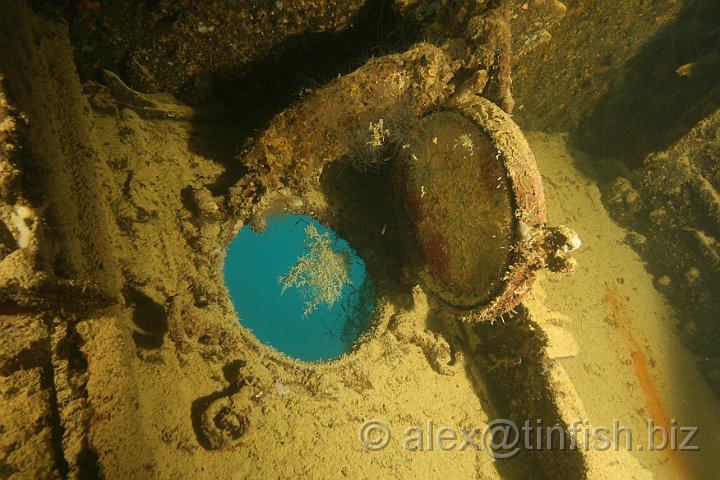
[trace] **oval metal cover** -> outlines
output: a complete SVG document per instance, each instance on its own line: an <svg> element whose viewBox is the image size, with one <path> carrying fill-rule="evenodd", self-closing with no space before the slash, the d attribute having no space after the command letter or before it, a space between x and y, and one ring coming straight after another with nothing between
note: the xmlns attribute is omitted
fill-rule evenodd
<svg viewBox="0 0 720 480"><path fill-rule="evenodd" d="M511 249L515 236L515 228L511 185L500 154L489 135L472 120L455 111L439 111L423 117L411 130L400 160L396 165L395 182L398 219L406 250L423 286L448 306L464 309L472 309L488 303L501 292L504 276L512 261Z"/></svg>

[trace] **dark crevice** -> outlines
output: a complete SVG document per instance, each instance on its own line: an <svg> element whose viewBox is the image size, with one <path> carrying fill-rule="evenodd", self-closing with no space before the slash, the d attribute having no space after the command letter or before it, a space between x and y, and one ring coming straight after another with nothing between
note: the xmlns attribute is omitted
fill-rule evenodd
<svg viewBox="0 0 720 480"><path fill-rule="evenodd" d="M49 361L49 342L47 337L33 342L26 348L21 351L10 360L3 364L0 370L0 376L9 376L18 371L23 370L29 370L37 368L45 368Z"/></svg>
<svg viewBox="0 0 720 480"><path fill-rule="evenodd" d="M62 478L67 478L69 467L64 455L64 451L62 441L64 433L64 429L60 420L59 408L57 400L57 392L55 387L53 363L51 358L49 336L35 342L28 348L19 353L12 361L4 365L0 375L8 376L20 370L41 369L41 389L49 392L48 406L49 414L48 423L50 431L50 445L53 454L54 464Z"/></svg>
<svg viewBox="0 0 720 480"><path fill-rule="evenodd" d="M59 473L62 478L67 478L69 471L69 465L64 455L63 438L65 430L60 420L60 414L57 399L57 394L54 383L54 372L52 364L48 363L44 371L43 379L47 379L44 387L48 389L51 395L50 402L50 421L51 439L50 441L55 461L55 465Z"/></svg>
<svg viewBox="0 0 720 480"><path fill-rule="evenodd" d="M624 74L598 102L593 111L582 120L578 128L571 136L571 141L583 150L596 156L620 158L631 168L637 168L650 152L665 149L683 136L703 118L720 106L720 4L715 0L685 0L683 8L674 21L660 30L624 68Z"/></svg>
<svg viewBox="0 0 720 480"><path fill-rule="evenodd" d="M168 330L167 315L164 306L158 303L138 289L131 287L125 287L122 292L128 303L132 304L132 319L134 323L140 330L133 332L133 338L137 347L147 349L156 349L161 347L163 343L165 334Z"/></svg>
<svg viewBox="0 0 720 480"><path fill-rule="evenodd" d="M77 465L78 469L77 478L80 480L95 480L101 478L99 463L99 457L96 451L95 451L88 445L86 440L81 451L78 456L77 460L78 464Z"/></svg>
<svg viewBox="0 0 720 480"><path fill-rule="evenodd" d="M44 321L48 337L44 339L45 345L43 350L44 358L42 369L42 388L50 393L49 400L49 404L50 416L49 420L50 436L50 442L55 465L61 478L67 478L70 469L64 454L63 442L63 438L65 431L61 421L60 413L55 382L55 373L51 351L50 338L53 332L52 319L45 317Z"/></svg>
<svg viewBox="0 0 720 480"><path fill-rule="evenodd" d="M343 31L331 31L291 36L266 56L238 69L213 73L212 94L208 98L209 102L216 101L241 114L250 127L267 122L273 115L287 107L309 89L317 88L340 75L346 74L360 67L371 57L402 51L420 39L418 27L396 14L387 0L370 0L359 14L352 27Z"/></svg>
<svg viewBox="0 0 720 480"><path fill-rule="evenodd" d="M67 361L67 380L72 391L73 398L87 400L87 361L80 349L81 339L75 329L78 320L67 323L67 332L57 343L54 347L55 362L60 361ZM100 472L97 453L90 447L87 433L89 426L86 421L78 427L85 432L82 438L82 447L74 461L73 470L79 480L92 480L100 478ZM58 420L57 425L58 444L62 450L62 439L65 434L65 428L60 419L59 406L55 405ZM63 456L63 460L67 464L67 459ZM63 474L63 478L67 478L67 475ZM67 420L71 423L75 420Z"/></svg>
<svg viewBox="0 0 720 480"><path fill-rule="evenodd" d="M395 13L387 0L370 0L366 5L351 28L338 32L311 33L289 37L268 55L238 69L214 72L211 93L206 103L222 105L229 113L220 126L194 123L189 147L192 152L212 158L225 167L224 173L208 188L215 195L221 194L243 176L246 168L235 158L238 147L248 138L263 130L273 117L314 89L361 66L371 57L402 51L420 39L419 26ZM187 85L186 95L190 95L191 85Z"/></svg>

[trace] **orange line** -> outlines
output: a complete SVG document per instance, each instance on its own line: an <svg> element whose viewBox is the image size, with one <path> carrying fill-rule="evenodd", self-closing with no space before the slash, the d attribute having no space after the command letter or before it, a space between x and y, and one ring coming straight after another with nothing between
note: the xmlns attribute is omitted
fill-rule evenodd
<svg viewBox="0 0 720 480"><path fill-rule="evenodd" d="M610 305L611 311L610 323L622 331L629 345L632 360L636 376L645 396L648 409L655 426L663 428L669 437L671 429L670 420L665 407L652 380L648 367L647 359L644 350L631 331L632 318L627 311L627 307L620 302L617 293L617 283L606 284L607 290L605 296L606 302ZM667 455L671 462L677 474L682 478L689 479L693 478L680 452L669 446L666 450Z"/></svg>

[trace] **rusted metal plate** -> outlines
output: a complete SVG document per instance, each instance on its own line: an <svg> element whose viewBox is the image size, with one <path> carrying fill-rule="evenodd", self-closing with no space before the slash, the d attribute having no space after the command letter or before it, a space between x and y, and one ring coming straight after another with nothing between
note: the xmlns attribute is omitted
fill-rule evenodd
<svg viewBox="0 0 720 480"><path fill-rule="evenodd" d="M406 155L402 165L399 210L406 220L404 228L407 250L423 283L448 304L464 308L473 308L488 302L497 292L503 276L510 264L510 251L514 236L512 207L508 177L490 137L471 120L459 113L452 111L441 111L425 116L410 134Z"/></svg>
<svg viewBox="0 0 720 480"><path fill-rule="evenodd" d="M489 318L501 314L515 306L533 279L532 252L524 251L523 239L543 224L545 215L544 198L533 156L519 130L505 113L493 104L480 98L472 98L447 110L429 113L411 128L395 168L394 175L396 210L406 249L421 284L441 302L459 311L461 316Z"/></svg>

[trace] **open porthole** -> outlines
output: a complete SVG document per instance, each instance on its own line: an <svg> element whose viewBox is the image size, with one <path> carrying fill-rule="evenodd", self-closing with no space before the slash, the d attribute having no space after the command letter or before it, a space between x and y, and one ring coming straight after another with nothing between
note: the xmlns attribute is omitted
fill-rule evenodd
<svg viewBox="0 0 720 480"><path fill-rule="evenodd" d="M241 324L253 332L257 339L290 357L305 361L319 361L337 358L353 348L359 338L371 325L375 313L374 286L368 274L365 263L344 239L340 238L334 230L310 216L284 213L268 215L264 220L262 231L255 231L248 225L242 227L228 248L224 269L226 286Z"/></svg>

